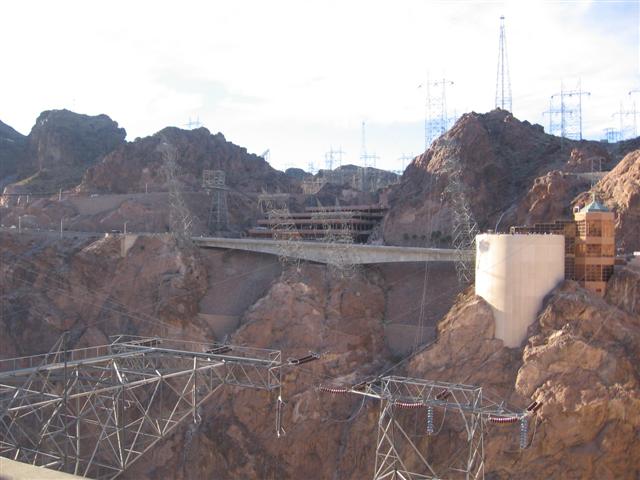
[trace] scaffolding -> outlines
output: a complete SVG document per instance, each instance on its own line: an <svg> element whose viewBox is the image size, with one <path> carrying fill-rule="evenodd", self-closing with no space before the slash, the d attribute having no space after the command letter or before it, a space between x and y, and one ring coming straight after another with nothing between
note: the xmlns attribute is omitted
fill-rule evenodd
<svg viewBox="0 0 640 480"><path fill-rule="evenodd" d="M484 479L484 432L486 423L503 424L519 424L520 449L528 446L528 427L530 418L542 405L534 401L525 411L515 411L508 409L503 401L493 400L484 393L482 387L462 384L394 376L385 376L375 380L348 387L321 386L319 390L333 394L354 394L380 400L380 408L373 480L379 480L474 479ZM457 428L466 447L456 450L448 462L436 457L419 446L416 435L408 427L417 423L415 415L406 412L424 411L424 432L433 442L448 419L448 428ZM434 420L436 413L443 418L438 429ZM452 436L447 436L445 440L449 441Z"/></svg>
<svg viewBox="0 0 640 480"><path fill-rule="evenodd" d="M116 336L108 345L68 350L67 335L63 335L50 352L43 355L0 360L0 455L22 462L93 478L106 479L116 478L160 441L168 437L177 427L190 421L200 423L200 406L224 385L276 392L276 434L281 435L281 351L150 337Z"/></svg>

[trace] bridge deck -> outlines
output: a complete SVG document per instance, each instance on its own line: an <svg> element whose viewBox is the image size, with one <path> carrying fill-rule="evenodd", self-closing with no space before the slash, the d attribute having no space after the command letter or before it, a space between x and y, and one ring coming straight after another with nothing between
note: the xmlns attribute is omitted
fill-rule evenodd
<svg viewBox="0 0 640 480"><path fill-rule="evenodd" d="M409 262L442 261L450 262L457 261L461 259L471 261L474 257L474 252L470 251L461 252L451 249L427 248L355 244L336 244L308 241L295 241L285 242L273 240L221 238L213 237L193 237L194 242L201 248L217 248L241 250L276 255L281 255L286 243L286 250L291 257L327 264L342 263L363 264Z"/></svg>

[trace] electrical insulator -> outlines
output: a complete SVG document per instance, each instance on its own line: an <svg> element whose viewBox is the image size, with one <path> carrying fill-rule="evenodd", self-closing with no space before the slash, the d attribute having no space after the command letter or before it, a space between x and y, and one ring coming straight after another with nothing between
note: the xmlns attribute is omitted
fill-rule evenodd
<svg viewBox="0 0 640 480"><path fill-rule="evenodd" d="M429 435L433 435L434 433L434 415L433 408L432 406L428 406L427 411L427 434Z"/></svg>
<svg viewBox="0 0 640 480"><path fill-rule="evenodd" d="M528 420L526 416L522 416L520 420L520 448L524 450L527 446L528 434Z"/></svg>

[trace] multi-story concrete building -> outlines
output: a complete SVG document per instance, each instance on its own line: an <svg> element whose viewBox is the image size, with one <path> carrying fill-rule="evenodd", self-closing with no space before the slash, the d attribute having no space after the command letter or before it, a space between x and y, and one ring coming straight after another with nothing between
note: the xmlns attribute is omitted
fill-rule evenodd
<svg viewBox="0 0 640 480"><path fill-rule="evenodd" d="M594 196L589 204L574 212L574 220L559 220L552 223L542 223L531 226L523 226L511 227L511 233L518 234L535 234L548 233L563 234L565 238L565 278L577 281L585 287L604 297L607 282L613 273L615 258L615 223L614 214L597 200Z"/></svg>
<svg viewBox="0 0 640 480"><path fill-rule="evenodd" d="M594 198L592 202L574 214L577 230L575 246L575 279L587 288L604 297L606 285L614 270L615 254L615 231L614 214Z"/></svg>

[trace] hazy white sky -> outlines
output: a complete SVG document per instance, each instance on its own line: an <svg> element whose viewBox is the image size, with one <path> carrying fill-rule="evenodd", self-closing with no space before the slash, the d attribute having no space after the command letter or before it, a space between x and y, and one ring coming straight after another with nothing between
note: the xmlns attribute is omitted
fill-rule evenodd
<svg viewBox="0 0 640 480"><path fill-rule="evenodd" d="M424 90L416 88L428 77L448 77L456 83L448 92L448 106L457 113L490 111L494 104L500 15L505 15L515 117L548 126L542 112L548 108L550 95L559 91L562 79L570 88L582 77L582 87L592 95L583 102L584 136L601 139L604 127L617 127L620 102L631 108L629 90L640 88L639 9L637 1L446 1L239 1L40 1L22 0L3 3L0 18L0 43L3 47L0 98L0 120L27 134L41 110L63 108L87 114L106 113L127 130L129 140L151 134L167 125L180 126L197 117L213 133L221 131L227 139L258 154L269 148L274 167L323 165L325 151L340 146L346 153L342 162L359 163L361 121L367 121L367 148L380 156L379 166L399 170L401 154L419 154L424 148Z"/></svg>

